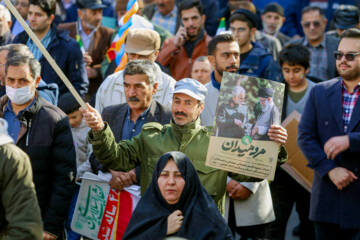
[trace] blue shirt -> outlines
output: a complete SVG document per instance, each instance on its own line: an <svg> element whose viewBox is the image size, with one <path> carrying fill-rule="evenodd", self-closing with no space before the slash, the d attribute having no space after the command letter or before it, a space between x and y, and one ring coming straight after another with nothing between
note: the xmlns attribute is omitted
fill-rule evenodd
<svg viewBox="0 0 360 240"><path fill-rule="evenodd" d="M212 84L216 89L220 90L220 86L222 85L215 80L214 71L211 73L211 80Z"/></svg>
<svg viewBox="0 0 360 240"><path fill-rule="evenodd" d="M81 39L82 42L85 50L87 51L90 45L92 38L92 37L96 31L97 29L98 28L93 29L89 35L86 34L83 29L82 26L81 20L80 19L78 23L76 23L79 27L79 31Z"/></svg>
<svg viewBox="0 0 360 240"><path fill-rule="evenodd" d="M33 53L35 59L37 59L39 61L42 55L41 51L38 48L29 36L27 43L26 44L31 52ZM45 49L47 48L51 41L51 28L50 28L46 35L41 40L41 42Z"/></svg>
<svg viewBox="0 0 360 240"><path fill-rule="evenodd" d="M157 7L156 6L156 10L151 20L152 22L161 26L167 30L174 35L176 34L177 17L178 11L176 4L175 3L173 10L167 15L163 16L157 9Z"/></svg>
<svg viewBox="0 0 360 240"><path fill-rule="evenodd" d="M11 105L11 101L9 100L5 109L3 118L7 121L8 125L8 132L9 134L13 139L16 144L19 133L21 125L21 123L18 117L22 112L23 111L29 108L33 105L35 101L35 96L33 100L24 110L19 111L18 115L14 115L16 114L14 113Z"/></svg>
<svg viewBox="0 0 360 240"><path fill-rule="evenodd" d="M135 123L131 120L130 119L130 108L128 107L127 115L122 129L122 134L121 139L124 140L129 140L133 137L139 134L144 123L145 123L147 114L150 108L149 106L144 112L142 112L138 118Z"/></svg>

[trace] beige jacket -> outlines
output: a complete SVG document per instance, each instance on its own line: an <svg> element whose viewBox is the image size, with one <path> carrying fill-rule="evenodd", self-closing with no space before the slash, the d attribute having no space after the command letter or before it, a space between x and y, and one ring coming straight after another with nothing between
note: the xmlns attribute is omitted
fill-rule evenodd
<svg viewBox="0 0 360 240"><path fill-rule="evenodd" d="M101 113L105 107L118 104L126 103L126 100L124 92L123 79L123 70L108 76L101 85L98 90L96 94L96 99L95 108ZM171 107L172 99L172 94L176 82L173 78L166 74L161 71L160 66L156 65L158 69L158 74L157 78L158 84L158 89L155 95L153 95L153 99L158 102L166 106Z"/></svg>

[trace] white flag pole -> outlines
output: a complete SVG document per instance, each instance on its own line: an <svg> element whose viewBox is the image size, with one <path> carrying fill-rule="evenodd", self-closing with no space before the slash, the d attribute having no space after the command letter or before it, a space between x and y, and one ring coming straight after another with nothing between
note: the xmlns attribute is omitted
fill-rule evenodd
<svg viewBox="0 0 360 240"><path fill-rule="evenodd" d="M13 5L10 0L3 0L8 8L30 37L49 63L53 68L60 78L64 83L80 105L82 107L86 109L87 109L85 102L82 99L68 79L63 72L56 63L42 44L20 15Z"/></svg>

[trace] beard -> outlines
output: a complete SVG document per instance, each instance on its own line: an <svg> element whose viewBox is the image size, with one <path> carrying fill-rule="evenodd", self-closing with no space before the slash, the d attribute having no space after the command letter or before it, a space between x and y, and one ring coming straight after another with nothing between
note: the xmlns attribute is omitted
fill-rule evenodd
<svg viewBox="0 0 360 240"><path fill-rule="evenodd" d="M263 20L263 26L265 33L272 35L276 34L278 31L279 33L279 31L282 26L282 24L277 24L279 25L273 24L266 24Z"/></svg>
<svg viewBox="0 0 360 240"><path fill-rule="evenodd" d="M356 66L356 67L354 66L351 68L344 70L343 71L340 67L340 65L345 65L351 67L345 63L339 63L341 64L337 65L337 70L340 76L345 80L350 81L357 80L357 79L360 75L360 67Z"/></svg>
<svg viewBox="0 0 360 240"><path fill-rule="evenodd" d="M228 66L224 69L217 64L217 62L215 62L215 69L222 77L224 71L225 72L236 73L238 70L239 66L236 64L229 66ZM231 71L228 70L233 68L236 69L235 71L231 70Z"/></svg>
<svg viewBox="0 0 360 240"><path fill-rule="evenodd" d="M261 106L262 110L262 112L267 112L270 108L271 107L269 102L267 99L264 104L264 105Z"/></svg>

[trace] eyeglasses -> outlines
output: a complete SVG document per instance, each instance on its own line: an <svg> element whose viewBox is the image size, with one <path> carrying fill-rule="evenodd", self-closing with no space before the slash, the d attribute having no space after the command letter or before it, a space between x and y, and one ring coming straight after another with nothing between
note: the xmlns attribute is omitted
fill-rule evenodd
<svg viewBox="0 0 360 240"><path fill-rule="evenodd" d="M244 28L237 28L229 27L229 30L234 33L237 33L244 32L248 29Z"/></svg>
<svg viewBox="0 0 360 240"><path fill-rule="evenodd" d="M334 54L335 59L337 60L341 60L343 57L344 56L346 57L344 58L348 61L354 61L356 56L359 55L360 55L360 53L347 53L345 54L341 52L337 51L335 51Z"/></svg>
<svg viewBox="0 0 360 240"><path fill-rule="evenodd" d="M311 24L315 27L313 28L317 28L320 27L321 23L320 21L316 21L312 22L302 22L302 26L305 28L310 28Z"/></svg>

